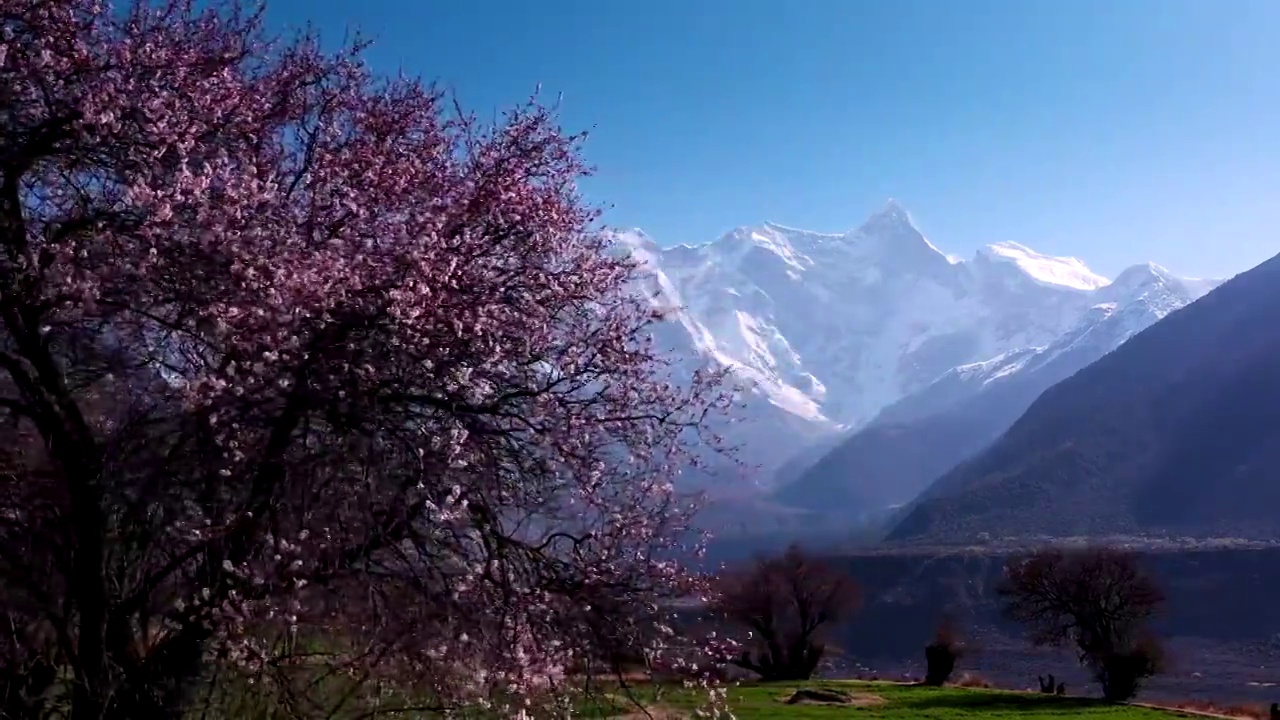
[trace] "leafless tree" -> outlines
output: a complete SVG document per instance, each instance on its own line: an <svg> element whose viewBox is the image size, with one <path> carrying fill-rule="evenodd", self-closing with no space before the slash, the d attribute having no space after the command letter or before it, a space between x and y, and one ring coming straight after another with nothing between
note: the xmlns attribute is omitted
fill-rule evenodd
<svg viewBox="0 0 1280 720"><path fill-rule="evenodd" d="M1010 560L998 592L1005 599L1005 616L1026 626L1035 645L1075 645L1081 663L1089 668L1102 687L1105 699L1121 702L1134 696L1145 679L1160 671L1163 655L1160 643L1151 632L1148 623L1164 603L1164 595L1156 583L1142 571L1135 553L1109 548L1091 548L1074 550L1046 549Z"/></svg>
<svg viewBox="0 0 1280 720"><path fill-rule="evenodd" d="M749 567L722 576L719 587L720 593L714 606L717 615L729 624L748 631L745 648L733 663L757 674L767 681L803 680L811 677L826 649L824 631L847 618L859 606L860 592L853 579L830 562L812 556L794 544L778 556L757 558Z"/></svg>

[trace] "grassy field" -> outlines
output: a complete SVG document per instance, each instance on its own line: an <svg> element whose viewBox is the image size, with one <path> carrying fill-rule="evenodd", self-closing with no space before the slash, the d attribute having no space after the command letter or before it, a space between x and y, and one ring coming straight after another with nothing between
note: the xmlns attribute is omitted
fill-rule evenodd
<svg viewBox="0 0 1280 720"><path fill-rule="evenodd" d="M1082 698L1063 698L1034 694L946 687L936 688L887 683L841 682L817 682L800 685L743 685L730 690L730 708L738 720L769 720L785 718L859 718L892 720L929 719L950 720L992 718L1017 718L1021 720L1038 720L1070 718L1104 718L1110 720L1156 720L1187 715L1176 712L1109 704ZM657 720L691 716L691 712L699 697L683 692L669 692L655 701L642 699L638 690L635 698L648 706L649 713ZM834 705L803 704L789 705L784 702L797 687L837 689L853 697L856 704ZM622 702L614 695L614 702L607 702L585 713L596 717L623 716L638 720L646 716L636 705Z"/></svg>

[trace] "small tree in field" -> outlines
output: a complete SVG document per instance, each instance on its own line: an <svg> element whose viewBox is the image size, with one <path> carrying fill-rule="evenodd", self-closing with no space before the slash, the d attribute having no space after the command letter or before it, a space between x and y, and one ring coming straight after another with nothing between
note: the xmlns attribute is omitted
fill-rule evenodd
<svg viewBox="0 0 1280 720"><path fill-rule="evenodd" d="M794 544L779 556L761 557L745 569L726 573L719 581L717 598L713 608L717 615L731 625L749 631L745 649L733 662L740 667L759 674L766 681L804 680L812 676L825 652L824 631L846 619L858 606L860 598L857 586L852 579L829 562L813 557Z"/></svg>
<svg viewBox="0 0 1280 720"><path fill-rule="evenodd" d="M966 654L966 648L952 618L944 617L936 630L934 639L925 647L926 665L925 685L939 686L945 684L954 672L957 661Z"/></svg>
<svg viewBox="0 0 1280 720"><path fill-rule="evenodd" d="M1162 590L1141 570L1135 553L1106 548L1072 550L1044 550L1010 560L998 592L1005 599L1005 616L1028 627L1033 642L1040 645L1074 644L1082 664L1088 667L1100 684L1108 701L1124 701L1136 695L1143 681L1160 671L1163 657L1162 647L1147 625L1164 601Z"/></svg>
<svg viewBox="0 0 1280 720"><path fill-rule="evenodd" d="M671 487L706 413L724 406L713 375L675 384L649 332L659 318L635 289L635 262L617 257L575 188L585 173L576 137L561 132L552 113L531 101L489 127L458 111L438 92L411 79L379 80L362 63L359 45L328 55L312 37L278 43L263 35L260 10L229 1L135 0L117 9L100 0L0 0L0 615L0 672L7 712L49 688L67 688L71 720L185 717L211 673L244 672L260 689L291 668L350 686L289 695L294 714L331 717L335 697L365 698L383 713L395 711L381 687L411 689L416 704L441 712L475 701L521 700L554 691L568 666L604 648L625 648L650 656L669 650L667 601L699 592L702 585L671 558L694 507Z"/></svg>

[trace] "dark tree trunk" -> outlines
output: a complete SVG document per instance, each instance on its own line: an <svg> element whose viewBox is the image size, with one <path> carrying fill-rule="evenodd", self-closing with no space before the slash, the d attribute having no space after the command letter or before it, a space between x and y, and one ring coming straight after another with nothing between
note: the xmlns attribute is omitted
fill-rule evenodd
<svg viewBox="0 0 1280 720"><path fill-rule="evenodd" d="M768 649L756 656L747 651L733 661L737 666L758 674L764 682L789 682L809 680L815 672L825 650L824 645L805 638L802 642L793 644L785 651L779 643L767 643Z"/></svg>
<svg viewBox="0 0 1280 720"><path fill-rule="evenodd" d="M203 657L209 637L207 630L196 624L191 624L151 650L144 659L131 664L110 704L106 709L105 720L130 720L134 718L153 718L157 720L181 720L187 715L191 699L204 677L205 667Z"/></svg>
<svg viewBox="0 0 1280 720"><path fill-rule="evenodd" d="M6 668L0 671L0 717L16 720L34 720L45 717L45 694L52 686L56 678L56 667L44 659L32 656L22 667Z"/></svg>
<svg viewBox="0 0 1280 720"><path fill-rule="evenodd" d="M954 671L957 659L955 654L950 647L935 643L925 647L926 663L926 674L924 682L926 685L939 686L945 684Z"/></svg>

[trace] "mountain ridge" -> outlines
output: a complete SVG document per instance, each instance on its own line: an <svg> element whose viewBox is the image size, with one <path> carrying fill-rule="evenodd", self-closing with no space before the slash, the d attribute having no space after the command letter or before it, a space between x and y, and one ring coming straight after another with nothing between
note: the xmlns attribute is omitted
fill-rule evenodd
<svg viewBox="0 0 1280 720"><path fill-rule="evenodd" d="M1051 258L1012 242L977 250L971 260L959 260L942 252L918 229L903 206L892 200L854 229L841 233L812 232L774 222L737 227L706 243L662 246L642 230L613 231L616 244L639 259L639 283L654 302L674 311L662 334L665 348L683 362L699 362L727 368L753 402L753 410L730 430L773 446L752 448L746 460L767 475L803 444L865 426L883 409L933 382L951 369L1026 348L1047 346L1072 329L1094 304L1093 297L1113 284L1075 258ZM795 428L772 432L770 425L789 425Z"/></svg>

